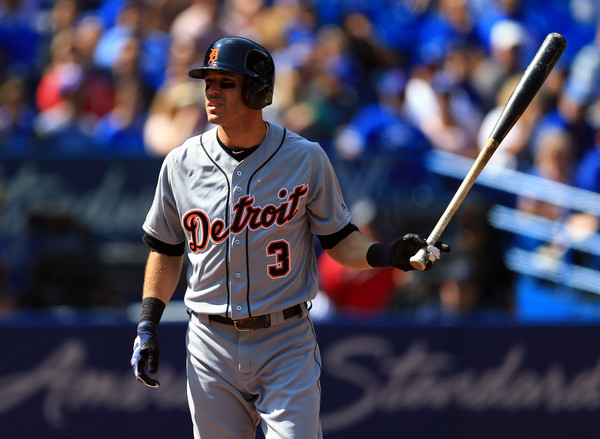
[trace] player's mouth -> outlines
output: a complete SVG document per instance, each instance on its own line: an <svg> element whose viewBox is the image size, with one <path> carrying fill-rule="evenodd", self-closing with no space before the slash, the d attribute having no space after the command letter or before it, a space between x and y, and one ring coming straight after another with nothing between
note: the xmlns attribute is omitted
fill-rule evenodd
<svg viewBox="0 0 600 439"><path fill-rule="evenodd" d="M213 110L223 106L223 101L219 100L209 100L206 105L207 109Z"/></svg>

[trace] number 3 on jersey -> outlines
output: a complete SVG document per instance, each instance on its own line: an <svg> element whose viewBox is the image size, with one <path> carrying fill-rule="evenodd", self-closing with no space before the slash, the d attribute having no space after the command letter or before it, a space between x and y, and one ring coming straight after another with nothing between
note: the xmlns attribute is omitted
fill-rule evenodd
<svg viewBox="0 0 600 439"><path fill-rule="evenodd" d="M274 256L277 263L268 265L267 268L268 273L271 278L278 278L286 276L290 271L290 252L289 243L284 240L270 242L266 248L266 252L267 256Z"/></svg>

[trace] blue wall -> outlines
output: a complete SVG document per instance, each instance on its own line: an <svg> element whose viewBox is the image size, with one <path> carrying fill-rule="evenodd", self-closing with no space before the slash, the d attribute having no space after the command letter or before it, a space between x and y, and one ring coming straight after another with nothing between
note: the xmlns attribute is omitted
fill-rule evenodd
<svg viewBox="0 0 600 439"><path fill-rule="evenodd" d="M597 438L600 425L600 324L513 324L509 321L483 320L423 324L409 317L392 320L374 322L338 320L316 324L323 360L322 386L323 390L322 421L326 438L400 437L409 439L578 438ZM162 323L160 330L161 350L160 389L149 389L136 382L128 364L136 325L120 313L59 311L55 313L26 313L2 315L0 322L0 421L3 439L42 437L46 439L143 437L148 438L191 438L191 429L185 393L184 323Z"/></svg>

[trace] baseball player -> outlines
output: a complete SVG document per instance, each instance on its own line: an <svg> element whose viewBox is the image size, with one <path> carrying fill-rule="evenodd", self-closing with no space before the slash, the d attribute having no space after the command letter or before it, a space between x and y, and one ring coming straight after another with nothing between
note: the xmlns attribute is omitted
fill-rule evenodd
<svg viewBox="0 0 600 439"><path fill-rule="evenodd" d="M267 439L322 438L319 416L321 359L307 305L317 295L318 281L313 238L316 234L322 245L337 262L354 269L391 266L410 271L409 258L428 243L417 234L408 234L393 244L376 243L354 227L331 164L321 146L262 118L262 109L273 101L274 65L270 52L255 42L241 37L227 37L211 44L202 65L189 71L190 77L205 79L205 105L208 121L217 127L188 140L165 157L158 179L154 201L143 224L144 240L150 247L144 281L142 307L131 363L137 380L154 388L160 384L146 373L158 371L159 353L157 329L164 309L176 288L185 256L188 260L187 287L184 299L190 315L186 339L187 353L187 391L195 438L253 438L259 422ZM439 242L429 247L430 265L450 246Z"/></svg>

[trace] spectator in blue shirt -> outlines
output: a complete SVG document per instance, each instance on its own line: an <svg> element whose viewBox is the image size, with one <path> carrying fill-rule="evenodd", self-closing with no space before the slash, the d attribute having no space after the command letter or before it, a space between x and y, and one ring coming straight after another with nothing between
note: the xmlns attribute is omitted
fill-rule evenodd
<svg viewBox="0 0 600 439"><path fill-rule="evenodd" d="M539 122L536 132L540 133L548 129L554 128L567 131L573 140L574 149L573 152L575 161L578 162L594 144L595 132L595 128L590 122L587 116L588 111L594 99L594 91L584 83L571 79L567 79L565 86L560 90L556 106L547 113ZM534 142L538 141L534 138Z"/></svg>
<svg viewBox="0 0 600 439"><path fill-rule="evenodd" d="M335 149L338 156L348 159L354 159L365 156L373 156L377 154L397 154L421 155L431 146L423 134L410 120L405 114L404 107L404 93L407 80L406 74L399 69L393 69L384 73L377 86L378 101L362 109L340 133L335 139Z"/></svg>
<svg viewBox="0 0 600 439"><path fill-rule="evenodd" d="M35 20L38 10L37 5L31 4L31 2L7 1L2 1L0 4L0 65L4 68L10 67L14 70L18 70L23 74L29 74L35 67L37 46L41 40L41 36L35 27ZM0 69L0 80L6 79L2 77L2 72Z"/></svg>
<svg viewBox="0 0 600 439"><path fill-rule="evenodd" d="M0 152L23 154L28 151L33 135L33 123L35 116L35 112L32 106L28 104L27 85L25 81L19 77L11 77L0 85Z"/></svg>
<svg viewBox="0 0 600 439"><path fill-rule="evenodd" d="M600 193L600 132L597 131L595 138L594 147L588 150L578 164L575 173L575 185L579 188L595 192Z"/></svg>
<svg viewBox="0 0 600 439"><path fill-rule="evenodd" d="M109 155L145 155L145 149L143 131L147 116L145 98L142 85L134 79L129 78L119 81L116 86L115 106L111 111L97 121L94 128L93 139L101 151Z"/></svg>
<svg viewBox="0 0 600 439"><path fill-rule="evenodd" d="M151 9L153 5L147 5L142 2L134 1L128 1L119 11L116 23L113 27L107 29L100 39L96 48L94 58L96 65L108 71L112 69L125 45L133 38L139 39L141 55L138 60L141 77L146 85L154 90L158 89L164 81L164 72L167 65L168 53L171 42L169 34L161 29L153 28L149 22L149 17L156 17L157 11Z"/></svg>

